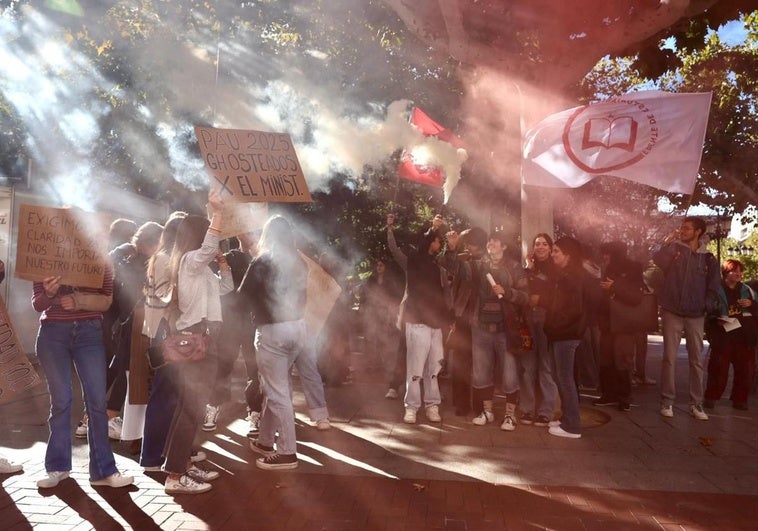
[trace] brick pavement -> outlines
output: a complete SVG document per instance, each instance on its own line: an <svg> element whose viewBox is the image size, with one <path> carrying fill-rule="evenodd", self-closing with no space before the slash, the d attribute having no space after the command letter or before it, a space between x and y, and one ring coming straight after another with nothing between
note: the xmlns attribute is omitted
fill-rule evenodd
<svg viewBox="0 0 758 531"><path fill-rule="evenodd" d="M300 466L296 471L270 472L255 469L244 435L243 406L235 403L224 410L218 431L198 437L209 457L208 465L222 472L211 493L195 496L164 494L162 473L143 473L123 444L113 443L120 470L136 476L135 486L125 489L92 488L87 481L86 442L75 440L73 477L47 492L36 489L35 481L43 472L47 394L39 387L22 400L0 407L0 445L11 458L24 463L26 473L0 476L0 529L137 529L384 530L425 529L468 530L717 529L740 530L756 529L758 490L755 426L751 415L738 414L721 404L707 424L688 418L681 404L673 421L660 419L655 410L656 389L636 389L640 407L627 414L603 410L611 422L588 430L580 441L557 440L538 428L522 426L508 435L493 426L474 428L444 407L445 421L440 427L421 420L417 427L399 423L401 403L384 400L381 382L360 372L354 386L327 390L334 427L330 432L318 432L305 420L301 393L296 393ZM679 362L684 375L678 390L686 395L686 358ZM583 414L594 411L585 404Z"/></svg>

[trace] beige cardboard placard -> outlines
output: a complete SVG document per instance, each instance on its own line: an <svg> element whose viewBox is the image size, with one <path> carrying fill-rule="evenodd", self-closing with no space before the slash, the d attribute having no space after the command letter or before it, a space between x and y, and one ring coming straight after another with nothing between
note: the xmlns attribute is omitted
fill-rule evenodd
<svg viewBox="0 0 758 531"><path fill-rule="evenodd" d="M338 283L317 263L302 253L299 254L305 261L308 267L307 294L305 313L305 319L308 327L314 337L319 334L329 316L330 313L342 290Z"/></svg>
<svg viewBox="0 0 758 531"><path fill-rule="evenodd" d="M10 401L25 391L41 382L40 377L21 348L21 344L15 332L4 302L0 297L0 403Z"/></svg>
<svg viewBox="0 0 758 531"><path fill-rule="evenodd" d="M224 239L246 233L262 229L268 218L268 207L267 203L225 203L222 216L221 238Z"/></svg>
<svg viewBox="0 0 758 531"><path fill-rule="evenodd" d="M60 208L22 204L20 207L17 257L14 269L15 277L38 282L49 276L61 276L60 284L81 287L101 288L103 283L107 253L107 216L84 212L78 209Z"/></svg>
<svg viewBox="0 0 758 531"><path fill-rule="evenodd" d="M211 187L219 191L220 196L224 201L249 202L313 202L305 178L289 135L285 133L275 133L250 130L220 129L208 127L195 126L195 132L205 165L211 175Z"/></svg>

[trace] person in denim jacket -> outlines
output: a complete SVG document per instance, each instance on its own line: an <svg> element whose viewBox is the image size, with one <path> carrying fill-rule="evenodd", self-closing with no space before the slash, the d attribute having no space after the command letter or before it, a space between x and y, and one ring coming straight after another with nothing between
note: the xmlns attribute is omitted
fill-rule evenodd
<svg viewBox="0 0 758 531"><path fill-rule="evenodd" d="M705 222L699 218L686 216L678 230L668 236L653 254L653 260L665 273L659 296L663 333L664 350L661 371L661 415L668 418L673 417L673 406L675 395L675 362L677 352L683 333L686 341L690 371L689 375L690 415L699 420L709 420L702 407L703 393L703 368L702 357L705 314L716 306L717 296L720 284L718 263L712 253L700 251L700 239L706 231Z"/></svg>

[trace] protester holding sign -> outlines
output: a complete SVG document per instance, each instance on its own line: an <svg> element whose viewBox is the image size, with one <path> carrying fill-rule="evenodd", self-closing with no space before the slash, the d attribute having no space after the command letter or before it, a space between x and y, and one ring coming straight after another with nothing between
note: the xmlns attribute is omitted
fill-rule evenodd
<svg viewBox="0 0 758 531"><path fill-rule="evenodd" d="M308 273L308 267L297 251L291 226L283 217L275 216L266 223L258 247L258 251L247 272L239 289L252 313L257 327L255 334L255 345L264 398L258 438L250 441L250 449L264 456L256 460L256 467L263 469L294 469L299 465L296 454L295 421L291 395L290 370L297 357L308 353L310 337L305 319Z"/></svg>
<svg viewBox="0 0 758 531"><path fill-rule="evenodd" d="M36 345L36 353L46 376L51 404L49 423L50 431L45 461L47 476L36 483L39 488L52 488L69 476L72 465L71 430L72 379L71 369L72 361L81 382L88 419L89 466L90 482L93 486L123 487L132 483L134 478L121 475L117 470L108 439L108 421L106 411L106 363L102 331L102 312L110 306L113 292L113 269L106 263L102 288L81 288L60 284L61 276L51 276L33 284L32 304L35 310L41 312L40 325Z"/></svg>
<svg viewBox="0 0 758 531"><path fill-rule="evenodd" d="M23 466L20 464L15 464L1 454L0 455L0 474L10 474L19 472L23 471ZM0 283L4 280L5 274L5 266L4 262L0 259Z"/></svg>
<svg viewBox="0 0 758 531"><path fill-rule="evenodd" d="M147 269L147 285L145 289L145 315L142 333L150 339L151 347L159 348L163 340L164 333L168 326L169 298L171 292L169 262L179 226L188 213L181 211L176 211L169 216L160 239L158 250L150 257ZM146 408L140 458L140 463L146 472L154 472L161 471L165 460L164 451L172 419L176 408L177 398L173 380L174 367L169 364L156 368L152 374L148 400ZM205 460L205 453L193 451L192 460L196 462Z"/></svg>
<svg viewBox="0 0 758 531"><path fill-rule="evenodd" d="M165 492L170 493L198 494L212 489L208 482L220 477L218 472L203 470L193 463L191 459L193 440L201 425L216 371L218 335L222 318L221 296L233 290L233 280L229 265L222 259L219 248L223 203L216 192L211 189L209 193L208 210L211 221L203 217L191 215L186 217L179 226L175 243L169 263L172 300L176 317L171 320L172 333L183 334L203 334L208 336L206 356L200 359L174 363L175 383L178 395L178 401L167 440L165 469L168 474L165 484ZM218 276L208 267L214 259L218 260L220 268Z"/></svg>

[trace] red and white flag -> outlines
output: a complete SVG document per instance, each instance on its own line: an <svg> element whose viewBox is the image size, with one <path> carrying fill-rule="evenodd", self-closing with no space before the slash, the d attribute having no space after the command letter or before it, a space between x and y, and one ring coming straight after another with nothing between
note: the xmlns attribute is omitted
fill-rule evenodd
<svg viewBox="0 0 758 531"><path fill-rule="evenodd" d="M694 189L700 165L711 98L711 93L667 93L659 91L645 91L625 95L570 109L548 116L526 133L523 147L522 182L527 185L564 188L579 187L600 175L612 176L644 184L673 193L691 194Z"/></svg>
<svg viewBox="0 0 758 531"><path fill-rule="evenodd" d="M445 203L460 177L460 166L467 156L463 141L450 131L433 120L418 107L414 107L412 113L410 122L426 137L425 141L407 150L402 154L398 169L398 173L401 178L436 187L444 187Z"/></svg>

